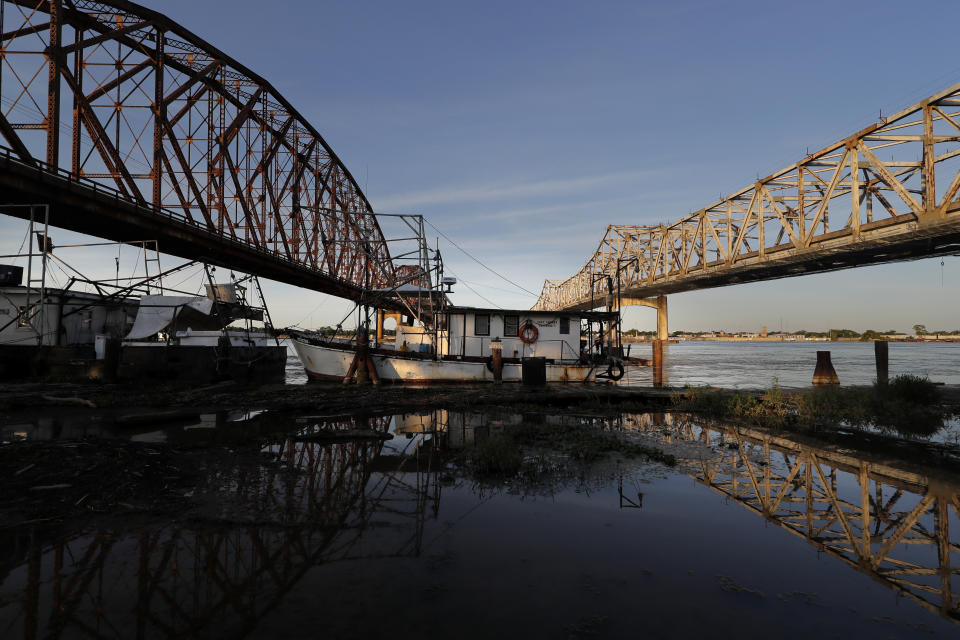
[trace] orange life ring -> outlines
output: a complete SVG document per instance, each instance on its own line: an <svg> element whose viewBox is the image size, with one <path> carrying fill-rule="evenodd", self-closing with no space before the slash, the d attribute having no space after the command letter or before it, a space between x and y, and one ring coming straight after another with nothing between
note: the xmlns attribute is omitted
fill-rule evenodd
<svg viewBox="0 0 960 640"><path fill-rule="evenodd" d="M518 335L519 339L525 344L533 344L538 338L538 329L532 322L528 322L519 328Z"/></svg>

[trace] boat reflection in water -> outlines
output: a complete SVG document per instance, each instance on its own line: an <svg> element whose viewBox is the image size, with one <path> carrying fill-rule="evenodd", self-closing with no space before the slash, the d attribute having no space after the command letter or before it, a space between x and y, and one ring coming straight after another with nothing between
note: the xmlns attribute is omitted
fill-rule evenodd
<svg viewBox="0 0 960 640"><path fill-rule="evenodd" d="M298 417L296 434L277 438L260 447L257 462L212 463L194 498L207 507L183 524L148 524L131 530L120 525L59 537L28 526L6 531L0 588L0 632L5 637L238 637L271 631L265 620L291 597L312 598L304 576L317 565L336 566L359 560L389 562L391 558L420 558L424 552L424 533L438 517L442 484L451 482L451 468L436 454L471 446L523 420L520 416L438 410L418 414L372 417ZM960 533L960 497L956 475L934 478L909 465L794 436L700 422L681 415L629 414L614 418L543 416L546 422L596 424L640 438L695 445L680 467L699 482L954 623L960 620L953 584ZM390 585L369 584L366 588L390 591Z"/></svg>
<svg viewBox="0 0 960 640"><path fill-rule="evenodd" d="M931 476L914 464L846 449L799 435L774 434L755 428L715 424L685 414L624 414L605 423L609 429L651 435L665 444L694 443L707 446L715 455L697 455L681 460L681 468L692 470L693 479L844 562L927 609L960 624L960 595L954 597L954 581L960 574L960 550L960 476L948 472ZM516 415L493 419L483 414L440 410L426 414L402 417L397 432L426 433L437 427L447 434L445 442L448 447L463 447L522 420ZM547 422L598 424L596 417L546 416ZM621 492L621 504L637 502Z"/></svg>

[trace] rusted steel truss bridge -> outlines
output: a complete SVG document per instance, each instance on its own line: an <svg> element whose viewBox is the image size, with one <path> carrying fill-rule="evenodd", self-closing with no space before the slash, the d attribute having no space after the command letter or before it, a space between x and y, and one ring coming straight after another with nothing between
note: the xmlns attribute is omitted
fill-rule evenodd
<svg viewBox="0 0 960 640"><path fill-rule="evenodd" d="M897 261L960 253L960 87L959 83L863 129L672 223L653 225L610 225L594 255L578 273L565 280L546 280L534 309L587 309L611 304L611 294L619 290L620 303L653 306L661 310L660 338L666 337L666 294Z"/></svg>
<svg viewBox="0 0 960 640"><path fill-rule="evenodd" d="M0 212L27 219L32 204L48 206L51 225L116 241L152 239L163 253L224 266L310 289L360 301L368 291L394 286L397 276L390 250L374 211L351 174L313 126L264 79L164 15L123 0L0 0Z"/></svg>

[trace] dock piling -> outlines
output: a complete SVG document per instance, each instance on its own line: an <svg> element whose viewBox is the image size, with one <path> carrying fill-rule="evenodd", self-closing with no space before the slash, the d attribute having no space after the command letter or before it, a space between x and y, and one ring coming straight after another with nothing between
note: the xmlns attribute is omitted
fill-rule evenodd
<svg viewBox="0 0 960 640"><path fill-rule="evenodd" d="M380 380L373 359L369 352L369 330L367 325L362 325L357 334L357 349L349 367L347 374L343 377L343 384L349 384L355 380L357 384L365 385L368 381L375 385L380 385Z"/></svg>
<svg viewBox="0 0 960 640"><path fill-rule="evenodd" d="M490 342L491 358L492 371L495 383L500 385L502 382L502 372L503 368L502 353L502 342L498 337Z"/></svg>
<svg viewBox="0 0 960 640"><path fill-rule="evenodd" d="M652 340L653 370L653 385L656 387L661 387L664 385L663 370L664 346L665 340L660 339Z"/></svg>
<svg viewBox="0 0 960 640"><path fill-rule="evenodd" d="M887 383L888 379L888 341L874 341L875 351L875 357L877 373L877 382L882 385Z"/></svg>

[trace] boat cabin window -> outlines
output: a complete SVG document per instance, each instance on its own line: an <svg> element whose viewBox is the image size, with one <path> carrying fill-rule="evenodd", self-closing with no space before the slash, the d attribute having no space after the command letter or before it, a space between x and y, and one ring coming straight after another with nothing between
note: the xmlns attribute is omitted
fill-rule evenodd
<svg viewBox="0 0 960 640"><path fill-rule="evenodd" d="M569 317L559 317L559 333L565 335L570 333L570 321Z"/></svg>
<svg viewBox="0 0 960 640"><path fill-rule="evenodd" d="M503 333L504 337L515 337L518 335L519 325L519 315L504 315L504 324Z"/></svg>
<svg viewBox="0 0 960 640"><path fill-rule="evenodd" d="M490 335L490 314L475 314L475 326L474 335L481 336L486 336Z"/></svg>

